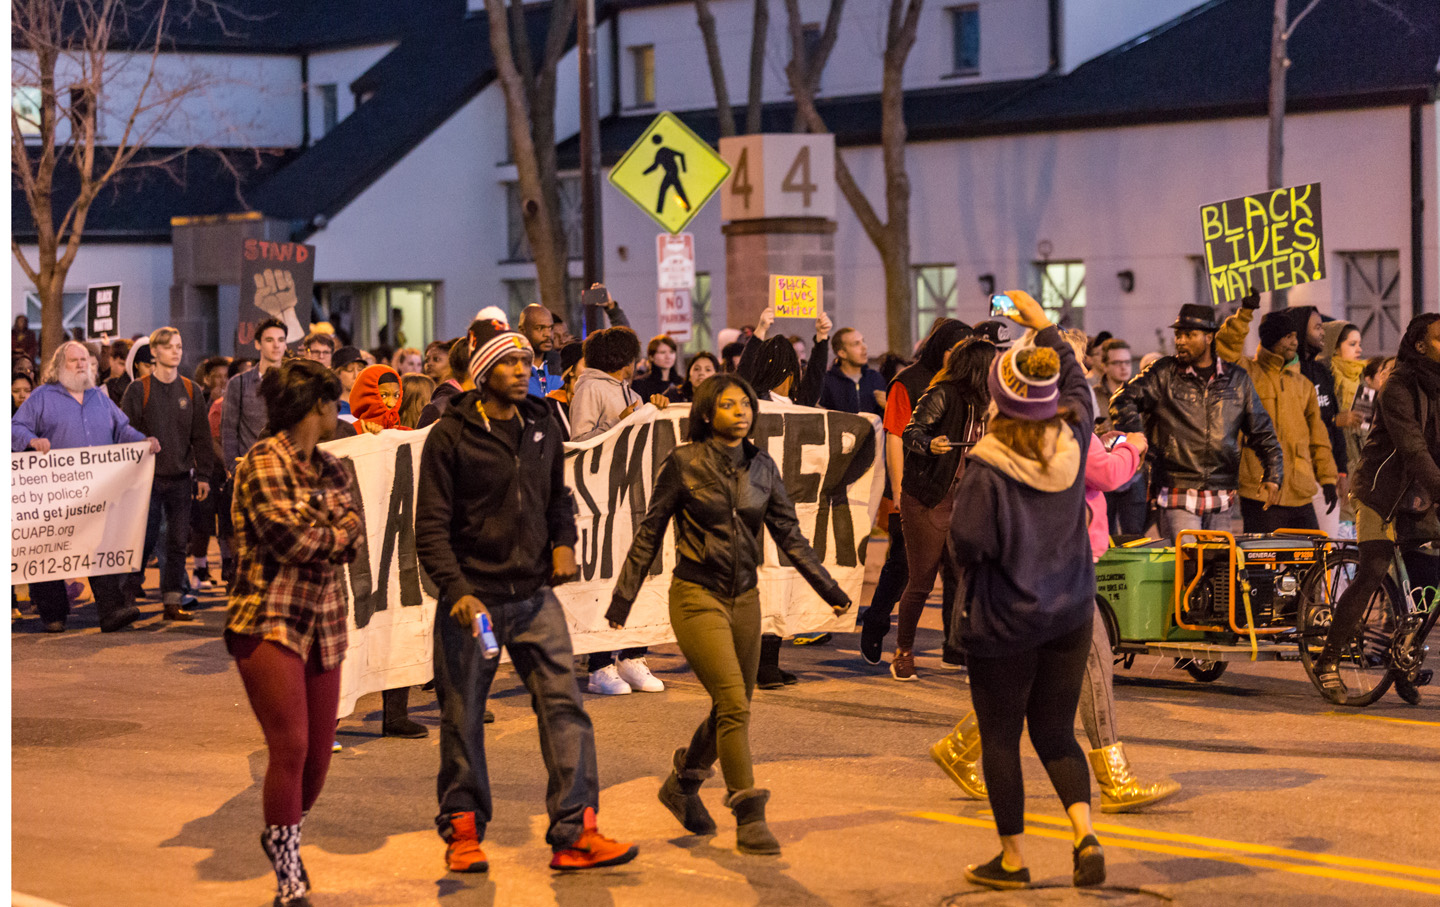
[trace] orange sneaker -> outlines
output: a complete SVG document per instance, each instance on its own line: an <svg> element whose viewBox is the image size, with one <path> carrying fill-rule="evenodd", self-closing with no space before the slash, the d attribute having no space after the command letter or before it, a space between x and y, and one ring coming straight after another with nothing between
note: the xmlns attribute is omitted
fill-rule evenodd
<svg viewBox="0 0 1440 907"><path fill-rule="evenodd" d="M638 853L638 846L628 842L617 842L599 833L594 808L586 808L583 818L584 826L581 835L570 847L555 849L549 868L557 870L576 870L618 865L631 861Z"/></svg>
<svg viewBox="0 0 1440 907"><path fill-rule="evenodd" d="M449 871L471 873L486 872L488 868L488 860L479 843L474 812L459 812L448 815L449 832L442 831L442 835L447 843L446 860Z"/></svg>

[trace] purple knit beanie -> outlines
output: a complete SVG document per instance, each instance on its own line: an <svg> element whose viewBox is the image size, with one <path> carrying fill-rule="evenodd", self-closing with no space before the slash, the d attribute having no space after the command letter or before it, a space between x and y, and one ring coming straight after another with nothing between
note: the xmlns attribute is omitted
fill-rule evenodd
<svg viewBox="0 0 1440 907"><path fill-rule="evenodd" d="M990 371L988 384L992 399L1000 413L1011 418L1035 421L1053 418L1058 412L1058 381L1060 366L1060 357L1052 348L1035 346L1032 340L1027 339L996 357Z"/></svg>

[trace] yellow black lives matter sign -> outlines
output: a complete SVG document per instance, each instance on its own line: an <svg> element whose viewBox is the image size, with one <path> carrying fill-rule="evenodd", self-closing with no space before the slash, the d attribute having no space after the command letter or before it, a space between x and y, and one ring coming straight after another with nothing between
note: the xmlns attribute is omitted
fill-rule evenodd
<svg viewBox="0 0 1440 907"><path fill-rule="evenodd" d="M1207 275L1216 305L1240 299L1251 287L1266 293L1325 278L1320 183L1311 183L1201 206L1202 227L1205 246Z"/></svg>
<svg viewBox="0 0 1440 907"><path fill-rule="evenodd" d="M644 211L664 229L672 234L681 232L729 176L730 168L717 152L673 114L665 112L657 116L609 173L609 182Z"/></svg>

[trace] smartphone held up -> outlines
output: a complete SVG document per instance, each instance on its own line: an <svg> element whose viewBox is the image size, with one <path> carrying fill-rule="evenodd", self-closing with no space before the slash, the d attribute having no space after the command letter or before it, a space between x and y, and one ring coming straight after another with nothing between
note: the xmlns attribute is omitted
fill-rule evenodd
<svg viewBox="0 0 1440 907"><path fill-rule="evenodd" d="M1018 309L1013 299L1005 294L995 294L990 297L990 314L992 318L1012 317L1018 314Z"/></svg>

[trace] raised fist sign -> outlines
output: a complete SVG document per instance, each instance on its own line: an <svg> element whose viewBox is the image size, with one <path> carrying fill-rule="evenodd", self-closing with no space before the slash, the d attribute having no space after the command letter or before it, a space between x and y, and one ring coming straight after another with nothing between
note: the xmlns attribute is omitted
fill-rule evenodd
<svg viewBox="0 0 1440 907"><path fill-rule="evenodd" d="M286 343L298 342L304 335L304 329L299 323L295 311L297 301L293 277L287 269L267 269L255 275L255 305L268 314L283 321L287 329Z"/></svg>

